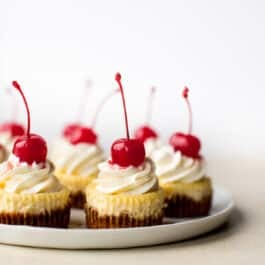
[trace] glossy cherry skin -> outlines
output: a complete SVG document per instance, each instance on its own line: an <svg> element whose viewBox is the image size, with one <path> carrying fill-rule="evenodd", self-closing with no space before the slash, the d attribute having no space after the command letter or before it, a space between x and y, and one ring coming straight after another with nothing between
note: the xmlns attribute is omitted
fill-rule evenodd
<svg viewBox="0 0 265 265"><path fill-rule="evenodd" d="M178 133L173 134L170 138L169 142L172 147L173 147L175 151L179 151L184 155L188 157L195 158L200 158L200 154L199 154L201 146L200 140L195 136L191 134L186 134L178 132Z"/></svg>
<svg viewBox="0 0 265 265"><path fill-rule="evenodd" d="M145 158L145 149L143 143L137 139L118 139L112 144L111 151L111 159L110 163L119 165L121 167L125 167L132 166L137 167L141 165L144 162Z"/></svg>
<svg viewBox="0 0 265 265"><path fill-rule="evenodd" d="M63 136L66 138L70 137L77 128L78 130L81 126L82 125L78 123L74 123L72 124L66 125L64 129L63 130Z"/></svg>
<svg viewBox="0 0 265 265"><path fill-rule="evenodd" d="M92 144L96 144L97 142L97 135L92 128L86 127L81 127L80 125L80 127L73 130L72 134L68 136L68 141L72 144L74 145L82 143Z"/></svg>
<svg viewBox="0 0 265 265"><path fill-rule="evenodd" d="M47 146L46 142L41 136L34 134L30 134L29 137L25 135L26 136L19 137L14 144L12 153L17 157L18 157L20 162L25 162L30 165L35 162L36 163L45 163L47 154Z"/></svg>
<svg viewBox="0 0 265 265"><path fill-rule="evenodd" d="M10 133L12 137L14 137L21 136L25 134L25 130L23 126L17 123L13 122L6 122L8 123L4 123L0 125L0 132Z"/></svg>
<svg viewBox="0 0 265 265"><path fill-rule="evenodd" d="M134 135L136 139L140 140L143 144L146 140L153 138L156 139L158 136L156 132L150 127L146 125L140 127L136 130Z"/></svg>

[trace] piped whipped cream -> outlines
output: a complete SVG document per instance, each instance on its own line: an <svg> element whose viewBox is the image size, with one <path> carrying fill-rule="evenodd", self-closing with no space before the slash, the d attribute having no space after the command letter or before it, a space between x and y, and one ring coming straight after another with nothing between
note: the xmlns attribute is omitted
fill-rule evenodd
<svg viewBox="0 0 265 265"><path fill-rule="evenodd" d="M98 173L98 164L104 160L104 154L102 150L98 145L81 143L79 144L73 145L64 139L61 139L55 144L53 152L51 156L52 161L55 163L56 169L62 170L67 174L72 175L70 174L75 174L79 175L83 177L87 177Z"/></svg>
<svg viewBox="0 0 265 265"><path fill-rule="evenodd" d="M144 144L146 155L147 157L151 157L152 153L156 150L162 147L162 141L158 138L151 138L147 139L144 143Z"/></svg>
<svg viewBox="0 0 265 265"><path fill-rule="evenodd" d="M106 162L99 164L99 171L98 178L95 180L96 184L96 189L101 192L107 194L125 194L136 195L143 194L149 192L158 190L158 180L154 172L154 165L150 159L146 159L143 164L138 167L131 166L124 168L117 165Z"/></svg>
<svg viewBox="0 0 265 265"><path fill-rule="evenodd" d="M205 161L202 159L196 159L188 157L182 155L180 151L175 152L171 146L167 145L156 150L152 153L151 157L155 164L155 168L156 168L155 172L158 177L161 184L163 184L181 181L181 182L190 183L197 181L205 177Z"/></svg>
<svg viewBox="0 0 265 265"><path fill-rule="evenodd" d="M11 154L8 160L0 164L0 184L3 189L7 192L12 193L22 193L26 194L45 193L61 191L63 187L58 181L53 174L53 167L52 163L48 161L44 164L39 164L33 163L31 166L24 162L21 163L17 157Z"/></svg>

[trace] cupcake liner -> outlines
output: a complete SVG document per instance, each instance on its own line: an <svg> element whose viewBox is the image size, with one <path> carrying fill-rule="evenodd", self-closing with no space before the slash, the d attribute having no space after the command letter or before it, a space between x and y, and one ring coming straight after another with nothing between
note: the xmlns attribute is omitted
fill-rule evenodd
<svg viewBox="0 0 265 265"><path fill-rule="evenodd" d="M86 201L85 194L83 191L79 191L77 192L71 192L70 195L71 207L74 208L83 209Z"/></svg>
<svg viewBox="0 0 265 265"><path fill-rule="evenodd" d="M107 194L97 191L94 185L89 185L86 190L86 202L88 207L92 207L98 211L99 216L119 216L125 213L133 218L138 219L144 219L149 216L160 216L163 210L164 202L164 194L162 189L142 194L135 195L125 194Z"/></svg>
<svg viewBox="0 0 265 265"><path fill-rule="evenodd" d="M124 213L119 215L119 216L110 215L106 215L100 216L97 210L97 209L90 207L86 206L85 208L86 216L86 224L88 228L127 228L132 227L149 226L158 225L162 224L163 216L162 212L160 216L148 216L141 219L134 218Z"/></svg>
<svg viewBox="0 0 265 265"><path fill-rule="evenodd" d="M68 227L70 220L70 205L68 205L68 206L62 209L53 210L50 212L46 212L37 214L25 213L3 213L5 212L0 213L0 223L2 224L17 225L26 225L42 227L66 228Z"/></svg>
<svg viewBox="0 0 265 265"><path fill-rule="evenodd" d="M165 209L165 216L170 217L180 218L193 217L207 216L209 213L211 207L212 201L212 196L211 194L198 201L194 200L191 198L184 195L175 195L169 199L165 199L166 208Z"/></svg>
<svg viewBox="0 0 265 265"><path fill-rule="evenodd" d="M190 183L180 182L161 184L165 194L165 216L178 218L195 217L204 216L208 215L211 207L212 197L212 186L210 178L206 177L198 181Z"/></svg>

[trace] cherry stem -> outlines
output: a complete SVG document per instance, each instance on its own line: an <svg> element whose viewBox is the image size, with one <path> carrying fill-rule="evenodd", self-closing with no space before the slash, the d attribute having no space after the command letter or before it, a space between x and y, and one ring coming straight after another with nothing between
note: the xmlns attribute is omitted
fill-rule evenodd
<svg viewBox="0 0 265 265"><path fill-rule="evenodd" d="M124 113L125 122L126 128L126 133L127 139L130 139L129 129L128 122L127 112L124 93L123 87L121 81L121 75L120 73L116 73L115 78L115 79L117 82L118 83L122 98Z"/></svg>
<svg viewBox="0 0 265 265"><path fill-rule="evenodd" d="M81 94L81 96L79 106L77 113L76 120L80 122L81 122L83 116L85 111L85 107L87 103L88 96L91 91L92 83L90 80L87 80L86 86L84 88Z"/></svg>
<svg viewBox="0 0 265 265"><path fill-rule="evenodd" d="M25 96L18 82L17 81L13 81L12 83L13 87L17 89L20 94L21 95L24 102L25 108L26 106L27 118L27 135L28 139L30 136L31 120L30 113L27 101Z"/></svg>
<svg viewBox="0 0 265 265"><path fill-rule="evenodd" d="M18 108L17 103L14 96L10 91L8 88L7 92L10 97L11 97L12 103L11 116L11 120L14 121L16 120L18 112Z"/></svg>
<svg viewBox="0 0 265 265"><path fill-rule="evenodd" d="M156 88L155 87L151 87L148 101L146 116L146 122L148 125L151 121L153 109L153 105L154 97L156 92Z"/></svg>
<svg viewBox="0 0 265 265"><path fill-rule="evenodd" d="M104 106L110 98L116 94L118 91L119 93L119 89L115 89L117 90L112 91L104 97L100 103L99 104L97 108L93 118L92 120L91 127L94 128L95 128L96 123L98 118L98 116L102 110Z"/></svg>
<svg viewBox="0 0 265 265"><path fill-rule="evenodd" d="M192 132L192 118L193 118L191 105L188 97L189 89L188 87L184 87L183 93L183 97L185 100L187 104L189 115L189 121L188 130L188 134L191 134Z"/></svg>

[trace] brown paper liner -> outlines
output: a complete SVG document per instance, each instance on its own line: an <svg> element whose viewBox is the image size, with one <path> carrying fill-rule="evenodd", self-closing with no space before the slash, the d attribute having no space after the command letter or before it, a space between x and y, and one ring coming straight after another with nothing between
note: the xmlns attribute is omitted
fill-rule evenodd
<svg viewBox="0 0 265 265"><path fill-rule="evenodd" d="M84 204L85 206L86 199L85 195L83 191L80 191L76 192L71 192L70 196L71 206L73 208L85 209L84 208Z"/></svg>
<svg viewBox="0 0 265 265"><path fill-rule="evenodd" d="M69 205L63 209L59 209L51 211L50 213L48 212L38 214L24 213L0 213L0 223L2 224L17 225L26 225L42 227L64 228L67 228L69 224L70 220L70 205Z"/></svg>
<svg viewBox="0 0 265 265"><path fill-rule="evenodd" d="M184 195L175 195L175 196L169 199L165 199L166 208L165 209L165 216L170 217L181 218L194 217L207 216L209 213L211 207L212 201L212 195L207 196L202 199L202 200L198 201L194 200L191 198Z"/></svg>
<svg viewBox="0 0 265 265"><path fill-rule="evenodd" d="M103 215L105 216L100 216L95 208L85 206L86 218L86 224L88 228L127 228L132 227L149 226L158 225L162 224L163 217L163 213L159 216L152 216L146 217L143 219L138 219L130 217L128 214L122 214L119 216L111 216Z"/></svg>

